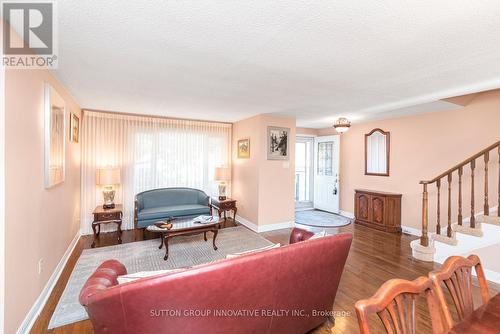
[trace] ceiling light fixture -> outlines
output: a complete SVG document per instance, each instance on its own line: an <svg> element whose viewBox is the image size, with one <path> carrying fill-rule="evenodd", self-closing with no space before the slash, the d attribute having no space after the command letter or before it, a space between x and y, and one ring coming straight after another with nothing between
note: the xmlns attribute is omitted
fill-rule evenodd
<svg viewBox="0 0 500 334"><path fill-rule="evenodd" d="M348 131L351 125L350 121L346 118L342 117L338 119L337 120L333 126L338 133L343 133Z"/></svg>

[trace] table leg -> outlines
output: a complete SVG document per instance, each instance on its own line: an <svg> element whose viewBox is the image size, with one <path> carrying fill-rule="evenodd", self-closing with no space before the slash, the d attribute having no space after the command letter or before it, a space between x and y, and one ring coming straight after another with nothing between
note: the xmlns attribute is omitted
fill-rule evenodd
<svg viewBox="0 0 500 334"><path fill-rule="evenodd" d="M122 222L121 220L117 223L118 227L118 241L121 245L122 241L121 237L122 235L122 231L121 226Z"/></svg>
<svg viewBox="0 0 500 334"><path fill-rule="evenodd" d="M236 219L237 209L238 208L234 207L233 212L234 213L233 217L233 221L235 224L236 226Z"/></svg>
<svg viewBox="0 0 500 334"><path fill-rule="evenodd" d="M205 231L204 234L204 241L207 241L207 235Z"/></svg>
<svg viewBox="0 0 500 334"><path fill-rule="evenodd" d="M218 233L218 230L216 226L213 231L214 235L213 236L213 246L214 250L217 250L218 249L215 242L216 242L216 238Z"/></svg>
<svg viewBox="0 0 500 334"><path fill-rule="evenodd" d="M94 248L95 246L95 242L97 237L96 228L96 224L94 223L92 223L93 235L93 241L91 245L91 248Z"/></svg>
<svg viewBox="0 0 500 334"><path fill-rule="evenodd" d="M160 250L163 246L164 240L164 234L162 233L160 233L160 244L159 248Z"/></svg>
<svg viewBox="0 0 500 334"><path fill-rule="evenodd" d="M166 250L164 258L164 260L167 260L169 255L168 250L169 252L168 245L168 239L169 239L167 235L166 237L164 237L165 250Z"/></svg>

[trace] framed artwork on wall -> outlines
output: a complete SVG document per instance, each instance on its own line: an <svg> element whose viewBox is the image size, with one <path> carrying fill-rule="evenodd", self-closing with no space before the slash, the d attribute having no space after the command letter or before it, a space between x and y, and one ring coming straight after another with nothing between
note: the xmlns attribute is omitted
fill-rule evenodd
<svg viewBox="0 0 500 334"><path fill-rule="evenodd" d="M71 113L70 118L70 141L76 143L80 142L79 141L79 125L80 125L79 121L80 121L78 116L74 113Z"/></svg>
<svg viewBox="0 0 500 334"><path fill-rule="evenodd" d="M250 158L250 140L251 139L248 138L244 139L238 140L237 147L238 145L238 150L237 157L241 159L246 159Z"/></svg>
<svg viewBox="0 0 500 334"><path fill-rule="evenodd" d="M46 83L44 94L44 148L45 188L50 188L60 183L64 182L65 176L65 150L66 128L66 104L64 100L60 95L50 84Z"/></svg>
<svg viewBox="0 0 500 334"><path fill-rule="evenodd" d="M267 160L289 160L289 140L290 128L277 127L269 126L267 129Z"/></svg>

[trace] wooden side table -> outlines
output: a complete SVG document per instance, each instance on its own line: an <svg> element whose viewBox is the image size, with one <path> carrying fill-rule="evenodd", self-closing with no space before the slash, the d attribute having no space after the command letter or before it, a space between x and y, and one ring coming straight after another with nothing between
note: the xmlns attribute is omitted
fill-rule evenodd
<svg viewBox="0 0 500 334"><path fill-rule="evenodd" d="M237 214L236 200L229 198L225 200L219 200L218 198L212 197L211 200L210 205L211 209L217 210L219 217L220 220L223 212L224 216L224 226L225 228L225 223L227 219L226 212L229 211L233 211L233 221L236 221L236 212Z"/></svg>
<svg viewBox="0 0 500 334"><path fill-rule="evenodd" d="M115 208L109 209L105 209L101 206L97 206L93 212L94 217L94 221L92 222L92 226L94 238L91 247L94 248L96 240L99 236L101 228L101 224L106 224L113 223L117 224L118 228L118 243L122 243L121 236L122 232L121 228L123 212L121 204L116 204Z"/></svg>

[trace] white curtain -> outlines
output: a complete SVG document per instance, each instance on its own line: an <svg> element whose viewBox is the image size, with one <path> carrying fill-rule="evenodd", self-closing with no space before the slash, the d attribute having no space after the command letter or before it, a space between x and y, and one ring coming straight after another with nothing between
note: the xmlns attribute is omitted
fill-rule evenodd
<svg viewBox="0 0 500 334"><path fill-rule="evenodd" d="M121 183L116 189L115 203L122 203L124 207L122 229L133 229L134 202L135 194L150 189L169 187L189 187L203 190L209 195L217 195L217 183L214 179L215 168L221 166L230 166L232 124L149 117L133 116L85 111L82 126L82 145L81 230L84 235L92 233L91 224L93 220L92 212L95 207L102 204L102 189L95 185L96 169L106 167L119 167L121 171ZM111 227L102 230L115 229Z"/></svg>

